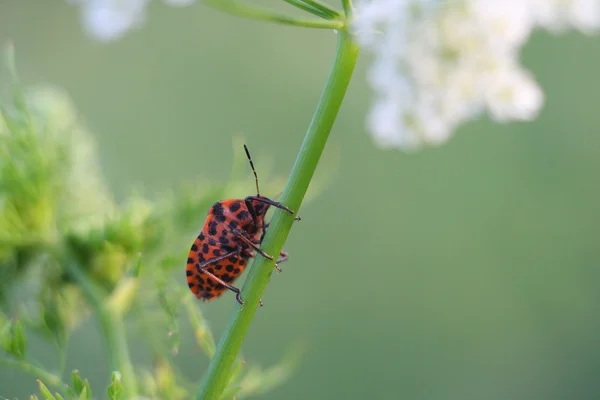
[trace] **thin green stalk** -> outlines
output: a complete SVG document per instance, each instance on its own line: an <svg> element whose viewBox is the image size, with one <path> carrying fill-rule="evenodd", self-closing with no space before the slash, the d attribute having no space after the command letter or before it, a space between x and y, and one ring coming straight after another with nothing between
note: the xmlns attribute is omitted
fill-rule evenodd
<svg viewBox="0 0 600 400"><path fill-rule="evenodd" d="M128 398L132 398L137 396L138 392L135 374L130 359L123 321L119 315L113 315L107 306L107 298L104 294L102 289L98 287L96 283L89 279L85 273L76 265L72 263L66 262L65 268L69 274L80 286L91 307L97 314L107 342L109 361L109 365L112 371L119 371L122 375L122 383L124 391Z"/></svg>
<svg viewBox="0 0 600 400"><path fill-rule="evenodd" d="M336 15L328 9L323 9L320 7L312 5L305 1L301 0L283 0L287 3L302 10L317 16L328 20L338 18L340 14Z"/></svg>
<svg viewBox="0 0 600 400"><path fill-rule="evenodd" d="M45 384L54 388L58 390L64 390L66 385L59 376L53 374L48 372L43 369L31 364L24 360L9 359L5 358L0 358L0 363L7 366L18 369L38 379L42 380Z"/></svg>
<svg viewBox="0 0 600 400"><path fill-rule="evenodd" d="M306 3L326 13L332 17L333 18L338 18L341 16L339 12L335 10L330 8L327 4L323 3L318 0L302 0Z"/></svg>
<svg viewBox="0 0 600 400"><path fill-rule="evenodd" d="M359 52L359 48L347 31L338 31L338 43L335 60L315 113L308 129L281 199L281 202L293 210L299 210L324 148L350 82ZM217 400L228 382L231 369L267 284L275 263L259 256L254 263L242 291L242 297L246 304L242 307L237 305L202 382L196 400ZM262 246L267 254L279 254L294 222L294 216L276 209Z"/></svg>
<svg viewBox="0 0 600 400"><path fill-rule="evenodd" d="M220 0L205 0L204 3L213 8L232 15L252 19L261 20L302 27L325 29L342 29L344 26L344 20L304 20L282 14L266 9L230 0L226 1Z"/></svg>
<svg viewBox="0 0 600 400"><path fill-rule="evenodd" d="M352 4L351 0L341 0L343 8L345 14L349 16L352 14Z"/></svg>

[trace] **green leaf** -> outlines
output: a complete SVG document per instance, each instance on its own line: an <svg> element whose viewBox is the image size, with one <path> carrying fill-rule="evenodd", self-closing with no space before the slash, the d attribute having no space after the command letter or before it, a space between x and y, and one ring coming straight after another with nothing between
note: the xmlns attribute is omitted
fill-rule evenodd
<svg viewBox="0 0 600 400"><path fill-rule="evenodd" d="M72 373L72 383L74 394L80 399L92 399L92 392L87 379L82 379L80 375L78 370L74 370Z"/></svg>
<svg viewBox="0 0 600 400"><path fill-rule="evenodd" d="M58 400L65 400L63 396L57 392L56 391L55 396L57 399Z"/></svg>
<svg viewBox="0 0 600 400"><path fill-rule="evenodd" d="M90 396L88 396L88 392L87 387L84 386L80 394L79 399L80 400L92 400L91 394Z"/></svg>
<svg viewBox="0 0 600 400"><path fill-rule="evenodd" d="M78 395L82 391L84 386L85 386L84 382L80 376L78 370L73 370L72 373L72 384L74 392Z"/></svg>
<svg viewBox="0 0 600 400"><path fill-rule="evenodd" d="M20 358L24 358L25 356L27 340L25 331L21 322L17 320L13 327L12 348L12 354Z"/></svg>
<svg viewBox="0 0 600 400"><path fill-rule="evenodd" d="M48 332L56 341L59 346L64 346L67 338L67 331L65 326L65 322L61 317L60 311L58 307L57 300L54 296L48 295L43 300L42 320Z"/></svg>
<svg viewBox="0 0 600 400"><path fill-rule="evenodd" d="M7 320L0 330L0 343L2 344L2 348L8 353L11 353L12 345L12 326L13 322L9 320Z"/></svg>
<svg viewBox="0 0 600 400"><path fill-rule="evenodd" d="M45 400L57 400L52 394L49 390L44 384L41 380L37 380L37 381L39 385L41 394Z"/></svg>
<svg viewBox="0 0 600 400"><path fill-rule="evenodd" d="M325 13L331 18L328 19L333 19L341 17L339 12L335 10L330 8L328 5L317 0L301 0L305 3Z"/></svg>
<svg viewBox="0 0 600 400"><path fill-rule="evenodd" d="M67 385L66 388L67 393L70 399L76 399L78 396L72 388Z"/></svg>
<svg viewBox="0 0 600 400"><path fill-rule="evenodd" d="M285 2L298 8L302 10L310 13L319 17L329 20L335 19L340 17L340 14L336 11L331 9L325 4L319 2L315 0L284 0Z"/></svg>
<svg viewBox="0 0 600 400"><path fill-rule="evenodd" d="M121 374L117 371L113 371L111 378L111 383L108 388L108 394L110 400L119 400L121 397L124 391L123 387L121 383Z"/></svg>
<svg viewBox="0 0 600 400"><path fill-rule="evenodd" d="M91 400L93 400L92 392L91 388L89 384L89 382L86 378L85 383L85 388L84 388L87 395L85 398Z"/></svg>
<svg viewBox="0 0 600 400"><path fill-rule="evenodd" d="M301 0L284 0L284 1L293 6L317 16L326 19L332 19L332 17L326 13Z"/></svg>

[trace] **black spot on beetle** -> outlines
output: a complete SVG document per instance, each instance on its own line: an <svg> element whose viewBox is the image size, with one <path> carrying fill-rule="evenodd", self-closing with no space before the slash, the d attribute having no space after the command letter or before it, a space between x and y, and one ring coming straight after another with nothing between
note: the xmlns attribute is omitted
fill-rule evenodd
<svg viewBox="0 0 600 400"><path fill-rule="evenodd" d="M214 204L212 208L212 213L213 211L214 215L223 215L223 207L221 203L219 202L218 202Z"/></svg>
<svg viewBox="0 0 600 400"><path fill-rule="evenodd" d="M215 221L211 221L209 224L209 232L207 232L211 235L216 235L217 233L217 222Z"/></svg>
<svg viewBox="0 0 600 400"><path fill-rule="evenodd" d="M241 220L242 220L250 218L250 214L247 211L243 210L236 215L236 217Z"/></svg>
<svg viewBox="0 0 600 400"><path fill-rule="evenodd" d="M241 208L241 206L240 202L235 202L231 204L230 209L231 211L235 213L236 212Z"/></svg>

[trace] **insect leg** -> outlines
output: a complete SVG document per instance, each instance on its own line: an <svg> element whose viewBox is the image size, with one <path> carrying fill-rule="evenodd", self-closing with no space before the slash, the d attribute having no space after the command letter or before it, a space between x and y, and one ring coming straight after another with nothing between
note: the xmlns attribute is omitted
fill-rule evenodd
<svg viewBox="0 0 600 400"><path fill-rule="evenodd" d="M244 235L241 231L235 230L233 232L236 236L253 249L264 257L270 260L273 260L274 258L261 250L260 248Z"/></svg>
<svg viewBox="0 0 600 400"><path fill-rule="evenodd" d="M294 214L294 212L284 205L280 203L265 197L259 196L249 196L245 198L245 202L248 207L248 203L251 203L252 201L256 201L264 203L270 205L288 212L291 214Z"/></svg>
<svg viewBox="0 0 600 400"><path fill-rule="evenodd" d="M280 253L280 257L281 256L277 261L277 263L281 263L287 261L289 257L288 258L289 254L285 251L283 249Z"/></svg>
<svg viewBox="0 0 600 400"><path fill-rule="evenodd" d="M245 305L241 297L241 293L240 289L229 284L224 281L205 269L208 266L215 263L232 256L240 254L241 251L241 247L239 247L233 251L220 256L215 257L197 264L195 266L197 270L200 274L204 274L208 276L236 294L236 299L241 305Z"/></svg>
<svg viewBox="0 0 600 400"><path fill-rule="evenodd" d="M288 252L282 250L280 253L280 257L277 261L275 265L275 268L280 272L282 272L282 269L277 265L288 260Z"/></svg>

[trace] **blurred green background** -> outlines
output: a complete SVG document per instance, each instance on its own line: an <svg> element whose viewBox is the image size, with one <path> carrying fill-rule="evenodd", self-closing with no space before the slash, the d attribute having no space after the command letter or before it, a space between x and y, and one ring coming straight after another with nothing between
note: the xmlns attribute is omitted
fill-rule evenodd
<svg viewBox="0 0 600 400"><path fill-rule="evenodd" d="M411 154L376 148L363 127L371 96L364 77L369 58L364 54L323 158L340 158L338 172L318 198L301 209L302 222L295 225L285 248L292 254L282 273L274 276L242 348L247 359L268 367L299 339L309 345L299 369L290 381L261 398L268 399L600 399L600 243L600 134L600 80L598 74L600 39L572 33L558 37L538 31L523 51L523 60L546 91L546 105L535 123L496 125L484 119L462 127L447 145ZM20 73L25 84L51 83L67 89L97 139L104 171L116 195L123 198L139 183L150 196L198 178L227 179L232 158L232 135L243 132L260 174L272 160L276 174L288 174L326 77L335 46L335 34L248 21L222 15L198 5L180 9L152 2L146 23L120 41L106 45L85 36L77 9L61 1L5 1L0 2L0 42L14 41ZM79 368L100 394L105 383L106 361L102 339L93 320L72 338L67 369ZM3 367L0 371L0 396L24 399L37 390L34 379ZM178 361L191 379L199 379L207 367L206 357L198 357L190 331L185 331ZM235 302L229 293L221 300L200 306L219 337ZM44 362L53 353L36 341L32 350ZM136 363L149 363L148 355L134 350ZM206 215L198 215L198 230ZM185 284L183 259L180 281Z"/></svg>

